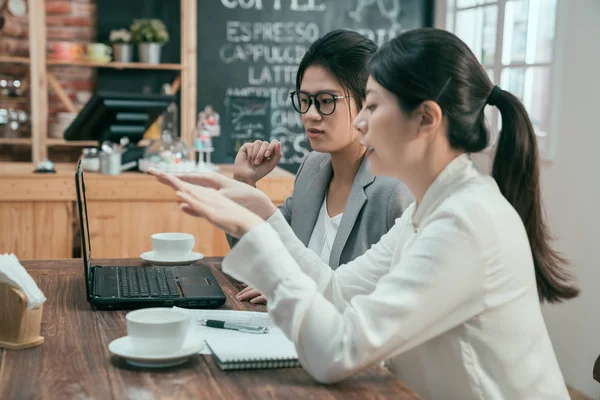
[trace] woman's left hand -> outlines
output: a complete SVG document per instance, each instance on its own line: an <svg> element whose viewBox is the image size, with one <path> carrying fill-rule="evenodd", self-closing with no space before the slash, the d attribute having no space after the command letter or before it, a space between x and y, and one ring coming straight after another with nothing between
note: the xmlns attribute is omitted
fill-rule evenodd
<svg viewBox="0 0 600 400"><path fill-rule="evenodd" d="M265 297L261 293L254 289L248 286L236 295L236 299L243 301L248 301L254 304L265 304L267 301Z"/></svg>
<svg viewBox="0 0 600 400"><path fill-rule="evenodd" d="M204 187L187 183L183 181L175 176L170 175L167 179L157 179L162 183L167 185L175 189L178 197L181 202L180 207L186 213L195 217L204 218L230 235L236 238L240 238L253 227L265 222L262 218L222 194L216 189Z"/></svg>

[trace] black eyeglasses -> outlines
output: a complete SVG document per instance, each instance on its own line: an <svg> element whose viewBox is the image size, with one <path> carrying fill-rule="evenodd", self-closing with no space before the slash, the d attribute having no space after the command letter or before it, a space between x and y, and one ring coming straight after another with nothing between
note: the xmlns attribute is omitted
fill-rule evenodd
<svg viewBox="0 0 600 400"><path fill-rule="evenodd" d="M313 103L314 103L317 111L322 115L330 115L336 110L336 103L338 99L349 98L353 96L340 96L330 93L318 93L314 95L306 92L297 90L290 93L293 107L298 113L303 114L307 113Z"/></svg>

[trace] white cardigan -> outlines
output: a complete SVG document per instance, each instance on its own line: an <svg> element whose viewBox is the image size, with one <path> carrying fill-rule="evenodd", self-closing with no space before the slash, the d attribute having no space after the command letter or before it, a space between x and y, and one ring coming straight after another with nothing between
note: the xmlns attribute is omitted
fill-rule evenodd
<svg viewBox="0 0 600 400"><path fill-rule="evenodd" d="M570 399L542 316L537 290L532 257L525 229L518 214L502 195L493 179L478 173L467 154L458 157L443 170L429 188L418 208L411 205L388 233L364 255L334 271L315 254L303 246L279 212L247 233L224 260L223 268L225 272L257 289L267 297L270 316L295 343L303 367L317 380L326 383L338 381L382 359L394 374L422 397L428 399Z"/></svg>

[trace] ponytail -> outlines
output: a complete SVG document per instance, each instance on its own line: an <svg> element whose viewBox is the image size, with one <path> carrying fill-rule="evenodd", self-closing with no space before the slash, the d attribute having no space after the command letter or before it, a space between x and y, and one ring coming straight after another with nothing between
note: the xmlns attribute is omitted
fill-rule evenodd
<svg viewBox="0 0 600 400"><path fill-rule="evenodd" d="M526 111L520 101L510 93L493 86L485 70L467 45L452 33L440 29L422 28L405 32L387 43L372 57L369 68L373 78L388 91L395 95L401 108L405 111L410 111L425 101L431 100L438 104L447 120L448 141L453 149L473 153L483 150L487 145L490 133L486 127L484 109L486 103L497 106L501 114L502 128L492 169L492 173L503 195L517 211L526 229L533 258L540 301L557 302L578 296L579 291L565 268L566 260L550 246L550 231L545 221L541 203L538 151L534 130Z"/></svg>
<svg viewBox="0 0 600 400"><path fill-rule="evenodd" d="M538 149L534 129L527 113L521 102L513 94L494 86L488 100L488 104L496 106L500 112L502 123L502 130L499 137L492 169L492 174L504 196L516 210L523 221L529 240L534 262L538 292L541 301L557 302L576 297L580 290L573 284L571 276L563 266L568 262L550 245L551 235L543 214L540 189Z"/></svg>

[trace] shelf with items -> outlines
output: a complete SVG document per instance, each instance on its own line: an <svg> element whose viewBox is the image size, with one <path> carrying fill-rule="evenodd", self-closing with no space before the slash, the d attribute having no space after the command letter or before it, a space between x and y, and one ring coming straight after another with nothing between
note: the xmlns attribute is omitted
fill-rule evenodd
<svg viewBox="0 0 600 400"><path fill-rule="evenodd" d="M31 145L32 143L32 139L30 138L0 138L0 145Z"/></svg>
<svg viewBox="0 0 600 400"><path fill-rule="evenodd" d="M182 64L173 63L150 64L138 62L130 62L126 63L120 62L106 62L90 61L83 59L69 60L47 59L45 64L48 66L75 66L97 68L108 68L120 70L124 69L143 70L164 70L181 71L183 67ZM0 62L6 63L25 64L30 64L30 59L27 57L19 57L4 55L0 55Z"/></svg>
<svg viewBox="0 0 600 400"><path fill-rule="evenodd" d="M45 140L45 145L49 147L96 147L99 145L97 141L67 141L63 139L57 138L49 138ZM32 145L32 138L0 138L0 145Z"/></svg>
<svg viewBox="0 0 600 400"><path fill-rule="evenodd" d="M185 105L180 111L181 138L191 148L196 111L196 81L197 29L196 25L197 13L197 0L180 0L181 31L180 63L151 64L136 62L97 62L85 60L65 61L47 57L47 37L45 0L28 0L29 57L15 56L0 53L0 63L28 65L30 83L29 90L31 138L23 139L0 138L0 145L30 145L31 159L36 164L48 156L49 148L54 152L68 151L87 146L98 146L98 142L84 141L68 141L48 136L49 124L49 90L53 91L69 113L79 111L69 96L53 73L54 68L71 66L120 70L173 71L177 76L172 84L173 92L180 91L180 103Z"/></svg>
<svg viewBox="0 0 600 400"><path fill-rule="evenodd" d="M5 63L26 64L30 64L30 59L27 57L21 57L5 55L0 55L0 62Z"/></svg>
<svg viewBox="0 0 600 400"><path fill-rule="evenodd" d="M50 147L98 147L98 141L67 141L63 139L57 138L48 138L45 142L46 145Z"/></svg>
<svg viewBox="0 0 600 400"><path fill-rule="evenodd" d="M73 66L90 67L101 68L124 69L151 70L168 70L179 71L183 68L181 64L166 63L162 64L150 64L135 62L130 62L126 63L120 62L98 62L83 60L49 60L47 60L47 66Z"/></svg>

